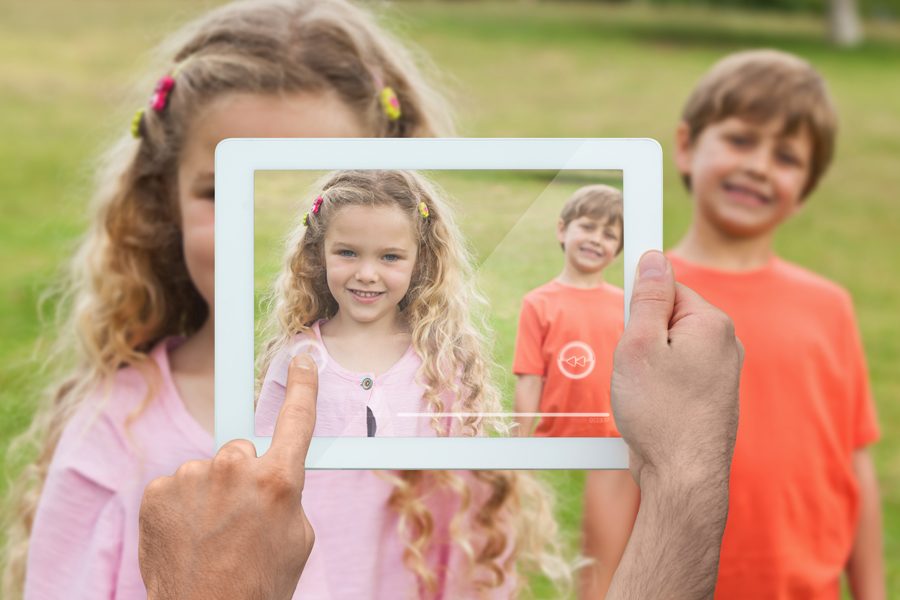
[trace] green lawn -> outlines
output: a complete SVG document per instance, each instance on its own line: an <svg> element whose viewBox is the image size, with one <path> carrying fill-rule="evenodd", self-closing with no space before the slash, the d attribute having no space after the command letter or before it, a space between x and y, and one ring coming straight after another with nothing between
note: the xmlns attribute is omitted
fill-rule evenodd
<svg viewBox="0 0 900 600"><path fill-rule="evenodd" d="M853 294L866 347L883 436L873 450L882 488L889 595L900 597L900 378L896 365L900 362L900 222L893 200L900 185L900 76L900 25L870 24L868 44L854 51L839 51L823 43L824 22L810 17L578 4L546 5L524 2L492 4L399 4L387 14L397 30L431 55L455 101L463 134L474 136L642 136L658 138L668 156L680 106L697 78L722 54L747 47L772 46L799 53L817 65L829 81L842 117L836 162L805 210L781 232L776 243L781 254L845 285ZM4 80L0 94L0 203L0 423L0 447L5 451L10 439L27 425L41 378L33 376L32 353L41 331L36 304L84 227L84 208L90 195L93 159L111 137L126 128L134 108L133 83L143 79L138 100L143 102L159 72L144 74L149 61L148 49L203 6L163 0L137 2L39 0L5 4L0 25L0 59ZM666 244L673 244L687 227L691 206L667 157L665 187ZM576 540L583 473L561 472L546 475L560 491L559 512L570 539ZM491 251L495 239L471 225L479 253ZM514 207L496 218L509 225L516 217ZM540 585L535 596L550 599L554 594Z"/></svg>

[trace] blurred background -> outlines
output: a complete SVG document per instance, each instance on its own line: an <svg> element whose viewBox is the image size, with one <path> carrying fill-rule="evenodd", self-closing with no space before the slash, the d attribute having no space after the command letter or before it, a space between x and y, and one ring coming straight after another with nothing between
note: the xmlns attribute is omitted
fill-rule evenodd
<svg viewBox="0 0 900 600"><path fill-rule="evenodd" d="M793 52L811 61L827 79L838 106L841 122L835 163L801 214L780 230L776 245L781 255L844 285L853 294L864 340L883 438L873 449L882 492L889 597L900 597L900 338L900 221L896 200L900 170L900 0L734 0L710 2L646 1L623 2L400 2L377 6L389 28L427 53L438 67L437 77L454 98L462 135L483 137L654 137L665 151L665 241L669 247L685 232L692 208L671 161L673 135L683 101L704 71L723 54L746 48L773 47ZM217 4L212 2L15 0L0 6L0 383L0 448L4 457L10 440L27 426L41 382L32 363L37 341L50 333L40 322L52 314L52 302L38 312L38 303L85 228L95 158L112 138L127 128L135 107L132 94L136 80L155 80L161 73L148 72L151 48L188 19ZM560 491L558 511L569 541L577 545L584 472L544 473ZM556 597L542 582L535 582L536 598ZM5 491L10 470L4 466L0 495Z"/></svg>

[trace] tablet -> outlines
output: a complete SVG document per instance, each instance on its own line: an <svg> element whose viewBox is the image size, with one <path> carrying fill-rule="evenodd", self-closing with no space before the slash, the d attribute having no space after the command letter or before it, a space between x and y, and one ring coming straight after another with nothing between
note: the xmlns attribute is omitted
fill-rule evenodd
<svg viewBox="0 0 900 600"><path fill-rule="evenodd" d="M660 145L652 139L226 139L217 146L215 160L215 436L217 448L237 437L253 441L260 455L268 449L291 357L302 351L311 355L319 370L318 420L306 462L311 469L622 469L628 467L628 451L610 415L608 386L614 344L628 315L628 303L639 256L662 245L662 162Z"/></svg>

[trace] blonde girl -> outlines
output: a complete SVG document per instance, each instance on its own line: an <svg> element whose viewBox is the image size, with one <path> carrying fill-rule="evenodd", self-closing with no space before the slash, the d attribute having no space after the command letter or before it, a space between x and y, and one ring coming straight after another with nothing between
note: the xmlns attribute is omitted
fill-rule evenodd
<svg viewBox="0 0 900 600"><path fill-rule="evenodd" d="M170 58L148 107L134 120L131 134L116 142L106 155L92 207L92 226L72 260L63 296L56 351L47 359L55 373L29 430L9 452L12 464L30 463L19 474L6 504L3 598L55 598L145 598L137 561L137 512L146 482L171 472L187 460L212 456L213 238L214 193L212 172L214 144L226 137L434 136L453 133L444 102L424 81L406 50L380 30L369 14L341 0L262 0L234 3L212 11L176 34L164 48Z"/></svg>
<svg viewBox="0 0 900 600"><path fill-rule="evenodd" d="M366 436L477 435L503 425L478 418L408 417L402 413L472 413L500 411L499 392L493 383L484 323L484 304L474 289L470 257L447 204L427 180L412 171L367 171L334 172L323 181L311 208L289 239L286 261L276 284L268 326L273 335L261 353L259 373L265 375L256 408L257 435L271 435L285 394L287 366L298 350L310 352L320 367L316 436ZM530 477L510 472L453 473L445 472L310 472L304 489L304 507L314 527L322 531L298 586L298 597L352 596L351 590L380 590L374 597L417 597L436 598L511 597L522 580L516 576L516 562L553 572L554 556L539 537L554 530L543 494ZM328 523L341 523L338 534L329 536Z"/></svg>
<svg viewBox="0 0 900 600"><path fill-rule="evenodd" d="M378 27L370 14L342 0L263 0L228 4L191 23L164 45L169 65L157 72L158 88L129 133L115 143L106 156L93 203L91 228L74 256L65 286L56 352L47 360L55 373L29 428L10 453L11 464L30 463L19 473L5 508L6 543L1 597L54 598L146 597L137 562L137 511L144 485L156 476L170 473L187 460L212 455L213 208L213 148L222 137L432 136L453 133L445 104L423 79L407 51Z"/></svg>

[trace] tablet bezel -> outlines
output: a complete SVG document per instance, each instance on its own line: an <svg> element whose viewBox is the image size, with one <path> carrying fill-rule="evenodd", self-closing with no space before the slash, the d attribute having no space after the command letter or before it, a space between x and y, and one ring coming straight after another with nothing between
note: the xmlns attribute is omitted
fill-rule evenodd
<svg viewBox="0 0 900 600"><path fill-rule="evenodd" d="M215 218L215 440L217 449L234 438L252 440L260 455L268 449L271 438L255 436L253 411L254 377L254 179L256 171L367 169L442 170L622 170L624 203L624 280L626 324L634 275L639 257L647 250L662 248L662 152L659 144L653 139L391 139L274 139L226 139L218 144L215 154L216 213ZM627 469L629 450L621 438L527 438L313 437L305 464L309 469Z"/></svg>

